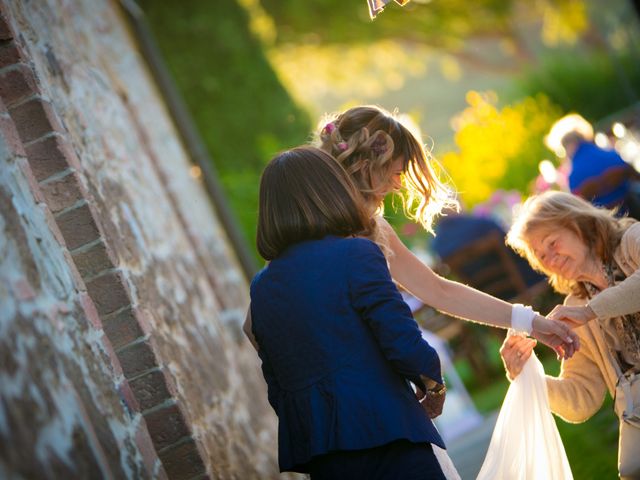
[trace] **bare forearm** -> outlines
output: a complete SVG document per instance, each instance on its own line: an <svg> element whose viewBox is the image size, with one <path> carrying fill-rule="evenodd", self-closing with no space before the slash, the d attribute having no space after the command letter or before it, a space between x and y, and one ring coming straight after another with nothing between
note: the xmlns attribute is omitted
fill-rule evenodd
<svg viewBox="0 0 640 480"><path fill-rule="evenodd" d="M428 290L421 288L411 292L426 304L438 310L453 316L497 327L506 328L511 327L511 316L512 306L508 303L465 285L444 279L439 277L438 288Z"/></svg>
<svg viewBox="0 0 640 480"><path fill-rule="evenodd" d="M508 303L462 284L445 279L436 274L407 249L388 224L384 223L380 225L386 229L386 234L389 240L389 245L393 253L389 259L390 270L393 278L407 290L424 303L450 315L498 327L507 328L511 325L511 305Z"/></svg>

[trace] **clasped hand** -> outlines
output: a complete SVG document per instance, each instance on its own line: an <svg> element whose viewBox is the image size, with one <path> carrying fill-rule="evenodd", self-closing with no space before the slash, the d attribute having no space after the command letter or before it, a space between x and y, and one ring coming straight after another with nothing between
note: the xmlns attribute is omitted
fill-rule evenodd
<svg viewBox="0 0 640 480"><path fill-rule="evenodd" d="M424 410L432 420L442 414L444 404L446 395L446 389L442 388L440 392L436 393L429 387L426 392L417 387L415 394L421 405ZM442 385L438 386L442 387Z"/></svg>
<svg viewBox="0 0 640 480"><path fill-rule="evenodd" d="M557 305L547 316L548 319L555 320L559 320L567 322L571 327L575 327L583 325L596 317L595 313L590 306L586 305L582 306L575 306Z"/></svg>
<svg viewBox="0 0 640 480"><path fill-rule="evenodd" d="M556 351L558 358L570 359L576 351L580 348L580 340L576 333L572 331L572 326L575 327L575 324L571 325L566 324L556 319L546 318L537 314L533 321L533 329L531 336L537 339L551 348Z"/></svg>

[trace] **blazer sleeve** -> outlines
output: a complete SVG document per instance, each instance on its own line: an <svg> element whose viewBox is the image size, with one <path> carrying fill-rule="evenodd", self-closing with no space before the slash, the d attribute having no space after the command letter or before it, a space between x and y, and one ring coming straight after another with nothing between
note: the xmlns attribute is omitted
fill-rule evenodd
<svg viewBox="0 0 640 480"><path fill-rule="evenodd" d="M598 318L610 318L640 311L640 270L636 269L634 273L630 275L616 286L605 289L593 298L588 304L596 314ZM640 265L640 223L634 223L624 234L619 248L622 256L629 264L635 266Z"/></svg>
<svg viewBox="0 0 640 480"><path fill-rule="evenodd" d="M251 342L257 351L262 363L261 368L267 387L268 401L276 413L278 412L278 400L280 396L280 387L268 357L264 349L260 349L256 339L254 329L255 325L251 320L250 323ZM261 272L251 281L250 290L252 296L255 283ZM251 302L249 306L248 318L250 321L253 316L252 309L253 305Z"/></svg>
<svg viewBox="0 0 640 480"><path fill-rule="evenodd" d="M267 385L268 401L276 413L278 413L278 402L281 390L268 358L263 349L258 351L258 355L262 361L262 365L261 365L263 376Z"/></svg>
<svg viewBox="0 0 640 480"><path fill-rule="evenodd" d="M442 383L440 360L436 352L422 337L421 331L391 278L385 258L378 246L367 239L357 238L350 242L348 274L350 295L352 304L372 331L384 355L398 373L423 388L423 383L420 379L421 374L437 382Z"/></svg>
<svg viewBox="0 0 640 480"><path fill-rule="evenodd" d="M594 344L589 338L588 326L582 326L575 330L581 340L581 347L572 358L562 362L560 373L558 377L547 376L546 381L548 389L548 396L551 410L566 421L573 423L580 423L585 421L595 414L600 408L604 400L607 391L607 387L601 371L594 358ZM565 301L565 305L575 306L584 304L584 300L570 295Z"/></svg>

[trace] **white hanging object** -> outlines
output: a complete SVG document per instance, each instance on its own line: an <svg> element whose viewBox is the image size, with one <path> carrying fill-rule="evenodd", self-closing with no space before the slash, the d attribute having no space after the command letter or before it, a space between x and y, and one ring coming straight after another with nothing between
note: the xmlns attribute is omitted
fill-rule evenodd
<svg viewBox="0 0 640 480"><path fill-rule="evenodd" d="M534 352L524 365L522 371L510 385L497 420L485 460L476 480L532 480L536 479L569 480L573 478L563 445L549 406L546 381L543 367Z"/></svg>

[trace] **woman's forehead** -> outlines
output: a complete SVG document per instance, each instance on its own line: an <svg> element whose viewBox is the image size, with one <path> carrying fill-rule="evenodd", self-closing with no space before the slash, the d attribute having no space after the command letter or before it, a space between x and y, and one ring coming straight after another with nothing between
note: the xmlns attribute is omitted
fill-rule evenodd
<svg viewBox="0 0 640 480"><path fill-rule="evenodd" d="M541 226L530 230L526 236L526 240L532 245L535 244L541 244L546 238L555 233L561 233L565 228L558 226L550 227L552 226Z"/></svg>

